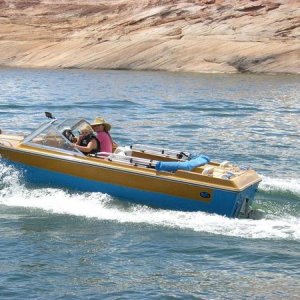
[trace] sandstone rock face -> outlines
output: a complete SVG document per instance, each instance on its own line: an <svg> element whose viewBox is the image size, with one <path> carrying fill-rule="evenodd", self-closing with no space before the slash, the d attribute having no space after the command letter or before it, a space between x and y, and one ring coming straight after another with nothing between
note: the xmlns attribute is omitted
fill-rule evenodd
<svg viewBox="0 0 300 300"><path fill-rule="evenodd" d="M289 73L300 74L300 0L294 0L251 0L232 1L224 0L100 0L0 0L0 65L17 67L72 68L155 70L180 71L211 73L216 72L248 72Z"/></svg>

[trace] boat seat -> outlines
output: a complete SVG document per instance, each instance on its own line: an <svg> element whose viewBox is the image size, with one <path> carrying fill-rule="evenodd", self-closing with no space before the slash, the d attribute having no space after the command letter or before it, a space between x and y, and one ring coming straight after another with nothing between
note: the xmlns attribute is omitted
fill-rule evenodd
<svg viewBox="0 0 300 300"><path fill-rule="evenodd" d="M130 147L126 146L121 146L117 147L113 153L114 154L116 154L122 156L131 156L132 154L132 149L131 151Z"/></svg>
<svg viewBox="0 0 300 300"><path fill-rule="evenodd" d="M204 168L202 172L202 175L211 176L213 176L214 171L214 167L209 166L209 167Z"/></svg>
<svg viewBox="0 0 300 300"><path fill-rule="evenodd" d="M223 168L230 167L233 165L228 161L222 161L224 162L220 163L220 167Z"/></svg>

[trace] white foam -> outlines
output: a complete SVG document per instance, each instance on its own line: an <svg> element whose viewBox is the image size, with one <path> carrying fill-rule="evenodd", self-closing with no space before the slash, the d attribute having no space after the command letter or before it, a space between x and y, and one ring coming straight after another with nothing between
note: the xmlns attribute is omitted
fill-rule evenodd
<svg viewBox="0 0 300 300"><path fill-rule="evenodd" d="M259 189L266 191L279 191L290 192L297 195L300 195L300 179L296 179L276 178L272 178L264 176L262 176L262 181L259 186Z"/></svg>
<svg viewBox="0 0 300 300"><path fill-rule="evenodd" d="M258 220L250 220L232 219L216 215L213 215L200 212L183 212L153 209L143 206L133 205L125 209L114 204L114 200L106 194L96 193L69 194L62 190L50 188L41 189L27 190L23 186L11 193L0 193L0 203L10 206L34 208L44 210L50 213L75 215L90 218L96 218L100 220L107 220L116 221L120 223L144 223L158 226L185 229L216 234L248 238L263 238L300 240L300 218L279 218L270 220L266 219Z"/></svg>

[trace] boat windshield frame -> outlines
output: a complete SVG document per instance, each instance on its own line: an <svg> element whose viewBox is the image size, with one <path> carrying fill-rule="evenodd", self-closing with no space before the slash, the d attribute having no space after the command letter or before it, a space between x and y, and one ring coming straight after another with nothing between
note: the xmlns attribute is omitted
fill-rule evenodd
<svg viewBox="0 0 300 300"><path fill-rule="evenodd" d="M89 124L85 119L81 118L69 118L71 119L66 119L60 122L56 119L52 120L49 122L44 123L39 127L27 136L24 139L21 144L44 149L54 151L71 155L75 155L84 157L85 155L78 149L73 147L71 142L63 135L63 130L69 129L76 134L80 134L79 128L83 127L84 125ZM51 130L57 137L62 140L64 145L70 149L65 149L57 146L49 145L41 143L31 142L40 135Z"/></svg>

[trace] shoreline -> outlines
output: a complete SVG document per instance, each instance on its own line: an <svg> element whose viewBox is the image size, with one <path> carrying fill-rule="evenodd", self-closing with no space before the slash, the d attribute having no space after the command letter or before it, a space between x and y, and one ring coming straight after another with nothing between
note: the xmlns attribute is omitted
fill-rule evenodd
<svg viewBox="0 0 300 300"><path fill-rule="evenodd" d="M67 67L59 68L55 67L38 67L20 66L16 66L0 65L0 70L7 69L33 70L57 71L61 71L65 70L69 71L73 70L84 71L120 71L143 72L151 72L180 74L203 75L250 75L273 76L299 76L300 73L282 72L249 72L251 71L243 72L203 72L181 71L156 70L146 69L145 70L141 69L122 69L114 68L116 69L100 68L89 68Z"/></svg>

